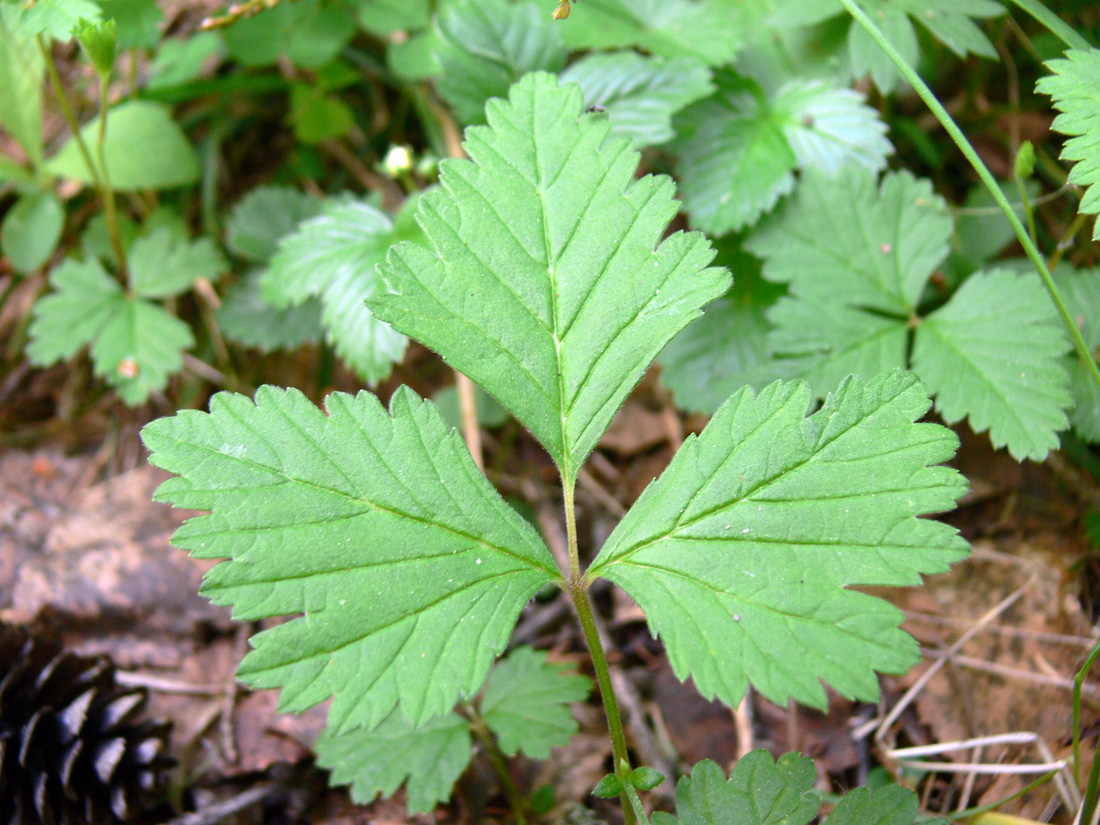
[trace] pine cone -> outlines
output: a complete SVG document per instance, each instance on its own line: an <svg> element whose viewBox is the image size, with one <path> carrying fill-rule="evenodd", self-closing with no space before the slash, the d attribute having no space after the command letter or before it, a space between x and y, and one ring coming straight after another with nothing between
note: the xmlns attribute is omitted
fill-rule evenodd
<svg viewBox="0 0 1100 825"><path fill-rule="evenodd" d="M7 825L92 825L132 821L162 795L162 772L172 761L164 755L168 725L134 720L145 700L144 690L116 685L113 667L106 659L80 657L63 651L60 646L31 638L15 627L0 624L0 823Z"/></svg>

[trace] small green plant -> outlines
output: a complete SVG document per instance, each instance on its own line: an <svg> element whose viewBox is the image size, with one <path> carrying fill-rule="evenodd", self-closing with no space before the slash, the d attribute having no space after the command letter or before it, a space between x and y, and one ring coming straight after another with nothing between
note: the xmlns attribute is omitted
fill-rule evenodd
<svg viewBox="0 0 1100 825"><path fill-rule="evenodd" d="M868 381L846 378L815 412L810 388L798 381L734 393L699 436L690 438L587 565L578 541L573 503L576 475L619 407L662 347L730 286L728 272L710 265L715 251L699 232L662 233L677 210L672 181L662 176L633 177L640 157L627 140L608 138L608 118L585 113L581 91L535 72L487 107L487 124L466 131L467 159L443 162L440 188L421 197L417 216L427 242L394 245L379 270L389 290L369 299L375 315L431 347L501 401L541 442L560 469L570 559L562 570L535 531L494 490L433 404L402 387L385 408L370 393L329 395L323 412L296 391L262 387L253 399L226 393L213 397L209 413L185 411L147 425L142 433L153 463L177 475L159 488L158 499L211 513L184 524L173 541L201 558L228 558L208 573L203 592L243 620L298 615L255 636L238 675L253 687L282 688L280 707L299 711L332 697L328 729L319 746L322 761L366 798L406 780L414 809L441 799L464 763L464 745L435 760L449 736L466 737L466 721L452 710L478 695L525 602L540 588L555 584L573 600L590 653L614 745L614 774L600 791L620 794L628 822L646 818L637 793L660 781L651 770L632 766L588 592L598 577L615 582L641 605L680 679L691 677L702 694L735 706L751 683L772 701L825 704L825 682L849 698L876 699L876 672L902 672L919 659L915 641L898 628L901 612L851 585L909 585L965 556L966 544L950 527L918 516L950 509L967 485L955 471L939 465L953 455L958 441L944 426L918 422L931 403L914 375L893 370ZM692 824L751 811L747 822L809 821L817 811L808 759L756 754L725 780L716 765L702 763L677 787L679 821ZM538 737L538 710L511 714L512 729L493 723L494 674L478 710L508 752ZM872 822L899 803L894 790L849 797L833 815L839 821ZM396 731L409 732L404 772L355 755ZM566 700L562 682L551 680L542 709ZM897 821L911 822L917 805L909 796ZM517 677L509 692L517 702L530 688Z"/></svg>

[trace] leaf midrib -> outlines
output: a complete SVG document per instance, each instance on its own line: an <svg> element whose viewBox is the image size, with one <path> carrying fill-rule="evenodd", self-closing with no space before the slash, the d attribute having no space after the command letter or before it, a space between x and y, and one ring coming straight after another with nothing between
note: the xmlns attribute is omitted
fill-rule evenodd
<svg viewBox="0 0 1100 825"><path fill-rule="evenodd" d="M487 549L515 559L530 568L544 572L550 575L552 581L560 577L560 572L526 558L506 548L492 543L483 538L437 521L407 513L385 506L367 498L365 493L360 496L355 496L340 490L289 475L285 472L246 458L231 457L204 444L198 444L170 436L172 442L188 450L202 451L212 456L238 462L272 474L283 479L285 483L298 484L308 488L343 498L348 501L364 504L380 512L442 530L456 536L470 541ZM252 492L264 489L236 487L235 491ZM226 490L212 489L207 492L222 493Z"/></svg>
<svg viewBox="0 0 1100 825"><path fill-rule="evenodd" d="M624 550L616 552L605 561L590 569L590 574L599 575L599 571L614 564L627 562L628 559L647 547L669 538L676 531L695 524L734 504L752 500L752 497L817 459L820 454L820 441L816 440L813 452L804 459L792 465L782 473L761 483L747 492L735 502L726 502L686 520L681 516L671 529L657 536L640 541ZM865 414L854 421L849 427L838 431L828 443L833 443L856 427L866 422L869 417ZM744 436L745 441L757 433L775 417L774 413L761 422ZM681 514L687 511L706 485L700 485L681 509ZM710 478L718 474L734 457L737 450L733 448ZM880 458L898 452L911 449L915 444L908 443L897 449L875 455ZM794 393L784 402L784 406L801 398L800 394ZM890 399L891 403L898 401L907 387ZM871 413L876 415L884 408L880 407ZM775 413L782 411L782 406Z"/></svg>

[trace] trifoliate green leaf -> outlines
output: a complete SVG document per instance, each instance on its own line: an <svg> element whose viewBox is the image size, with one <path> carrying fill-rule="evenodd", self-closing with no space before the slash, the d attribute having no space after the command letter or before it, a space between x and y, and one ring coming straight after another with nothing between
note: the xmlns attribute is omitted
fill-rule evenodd
<svg viewBox="0 0 1100 825"><path fill-rule="evenodd" d="M275 254L280 239L289 234L303 221L321 214L324 207L324 202L292 187L282 186L261 186L249 192L237 203L228 219L226 227L226 246L236 254L256 262L266 262Z"/></svg>
<svg viewBox="0 0 1100 825"><path fill-rule="evenodd" d="M611 121L611 136L633 138L639 147L664 143L674 136L671 120L673 114L694 101L707 96L713 91L709 71L703 63L693 58L676 58L644 57L632 50L605 54L593 54L574 63L561 74L561 83L576 82L581 86L586 105L605 108Z"/></svg>
<svg viewBox="0 0 1100 825"><path fill-rule="evenodd" d="M64 209L58 197L51 191L33 191L20 197L4 216L0 226L0 252L5 256L16 271L26 274L44 265L56 248L64 226Z"/></svg>
<svg viewBox="0 0 1100 825"><path fill-rule="evenodd" d="M147 298L163 298L179 294L191 288L198 279L204 278L214 283L227 268L227 264L211 238L206 237L193 241L176 238L168 228L161 228L137 239L128 253L129 279L132 293Z"/></svg>
<svg viewBox="0 0 1100 825"><path fill-rule="evenodd" d="M856 91L845 88L838 88L824 81L803 80L790 82L777 91L769 106L781 126L801 169L816 168L835 175L845 164L853 164L877 171L885 166L886 156L894 150L886 135L887 125Z"/></svg>
<svg viewBox="0 0 1100 825"><path fill-rule="evenodd" d="M505 96L510 86L526 73L541 70L555 72L561 68L565 55L559 28L546 12L545 8L531 0L512 3L505 0L459 0L443 8L437 23L441 38L436 55L442 71L437 83L438 91L451 105L464 123L484 123L485 102L491 98Z"/></svg>
<svg viewBox="0 0 1100 825"><path fill-rule="evenodd" d="M541 759L549 756L550 748L566 745L578 728L568 704L583 700L592 689L588 678L565 672L565 667L548 662L545 653L521 646L497 664L490 676L480 707L480 714L495 734L502 752L510 756L521 750L528 756Z"/></svg>
<svg viewBox="0 0 1100 825"><path fill-rule="evenodd" d="M645 611L652 631L663 639L675 674L683 680L690 676L701 693L736 707L749 682L770 700L782 704L789 698L818 707L826 705L823 680L845 696L874 700L879 695L875 671L902 672L920 659L916 642L897 627L904 616L885 601L844 588L854 585L911 585L965 555L966 544L951 527L917 516L947 510L966 489L966 481L952 469L935 466L953 456L959 440L950 430L936 424L914 424L930 407L925 390L913 374L895 371L866 382L851 376L807 419L813 396L803 382L774 383L756 395L746 387L721 407L699 437L687 440L660 478L653 482L608 539L585 578L606 577L625 589Z"/></svg>
<svg viewBox="0 0 1100 825"><path fill-rule="evenodd" d="M75 354L82 346L90 344L95 374L104 378L127 404L134 405L144 402L151 391L163 389L170 375L182 368L182 351L194 345L193 338L187 325L157 306L139 298L126 296L96 259L83 262L68 260L51 272L50 282L55 291L35 303L28 353L33 363L46 365Z"/></svg>
<svg viewBox="0 0 1100 825"><path fill-rule="evenodd" d="M566 479L572 480L629 393L664 344L728 287L728 273L707 266L715 254L702 234L676 232L661 242L663 232L678 208L671 180L657 175L633 179L639 158L626 141L607 141L608 120L582 115L582 96L575 84L561 88L553 76L538 73L527 76L510 90L509 100L489 103L489 126L467 129L465 148L472 161L448 160L441 163L441 188L421 198L419 218L432 249L402 243L391 249L381 271L395 294L380 295L370 302L379 316L432 348L500 400L545 445Z"/></svg>
<svg viewBox="0 0 1100 825"><path fill-rule="evenodd" d="M1062 160L1077 162L1069 174L1069 181L1085 188L1079 209L1082 213L1093 214L1100 212L1100 187L1094 186L1100 179L1100 102L1095 91L1100 85L1100 50L1093 49L1089 51L1067 50L1065 59L1050 60L1045 64L1053 74L1040 80L1036 87L1038 92L1052 96L1054 107L1060 111L1051 127L1060 133L1072 136L1064 145L1061 155ZM1100 241L1100 221L1094 225L1093 238Z"/></svg>
<svg viewBox="0 0 1100 825"><path fill-rule="evenodd" d="M0 121L7 132L19 142L35 169L43 162L42 107L42 86L45 70L44 60L32 35L20 31L17 21L19 7L12 3L0 3L0 88L5 90L0 96Z"/></svg>
<svg viewBox="0 0 1100 825"><path fill-rule="evenodd" d="M690 775L681 778L677 784L676 799L677 817L660 811L653 816L654 825L724 825L731 822L740 825L808 825L820 808L820 799L813 792L816 774L812 760L797 753L785 753L776 763L765 750L754 750L738 761L728 780L714 762L705 760L695 765Z"/></svg>
<svg viewBox="0 0 1100 825"><path fill-rule="evenodd" d="M775 763L766 751L756 750L739 760L727 781L718 765L708 760L696 764L690 776L681 778L677 786L677 818L663 812L656 813L653 818L654 825L806 825L817 815L821 798L813 791L816 774L812 760L795 753L786 753ZM892 783L873 792L866 788L859 788L844 796L826 820L827 825L912 825L917 817L918 805L915 793Z"/></svg>
<svg viewBox="0 0 1100 825"><path fill-rule="evenodd" d="M323 305L322 323L338 354L366 381L373 384L388 376L394 363L402 358L407 344L406 338L373 314L364 301L385 289L376 268L395 239L393 223L384 213L363 202L349 202L329 206L322 214L301 223L295 231L283 239L264 276L265 298L281 306L294 305L316 296Z"/></svg>
<svg viewBox="0 0 1100 825"><path fill-rule="evenodd" d="M202 170L197 154L167 108L148 100L130 100L114 106L108 113L108 127L104 150L110 185L114 190L174 188L196 182ZM86 183L92 183L92 176L75 141L70 138L58 154L48 161L48 167L52 173ZM96 146L99 124L98 118L82 128L81 134L87 146Z"/></svg>
<svg viewBox="0 0 1100 825"><path fill-rule="evenodd" d="M876 188L874 173L851 165L834 178L811 171L804 176L796 194L775 217L755 231L746 242L746 249L764 258L764 275L771 280L788 282L791 292L812 303L835 301L908 319L915 309L931 273L947 254L952 225L943 200L934 194L928 181L914 179L908 172L888 173Z"/></svg>
<svg viewBox="0 0 1100 825"><path fill-rule="evenodd" d="M558 23L566 43L572 49L609 49L635 46L659 56L670 57L694 57L713 67L731 61L742 45L744 29L735 6L711 0L590 0L586 0L567 19Z"/></svg>
<svg viewBox="0 0 1100 825"><path fill-rule="evenodd" d="M888 784L873 792L865 787L857 788L845 795L825 821L829 825L912 825L917 817L919 806L917 797L912 791L897 784ZM947 820L935 820L929 825L946 825Z"/></svg>
<svg viewBox="0 0 1100 825"><path fill-rule="evenodd" d="M1070 347L1051 300L1036 276L998 269L970 276L946 305L925 318L917 330L913 353L913 368L936 394L936 409L948 424L968 417L971 428L978 433L987 430L995 447L1007 446L1014 458L1040 460L1059 444L1056 432L1069 426L1064 409L1072 403L1062 357Z"/></svg>
<svg viewBox="0 0 1100 825"><path fill-rule="evenodd" d="M450 797L454 784L468 765L472 755L469 723L456 713L448 713L415 727L397 710L374 728L360 727L337 735L327 728L315 744L318 766L331 770L330 784L351 784L351 799L358 804L368 804L378 796L389 797L402 785L406 786L409 813L427 812Z"/></svg>
<svg viewBox="0 0 1100 825"><path fill-rule="evenodd" d="M724 69L714 77L719 90L714 95L685 109L676 118L677 137L672 146L679 155L678 173L684 207L694 226L718 236L754 223L794 186L794 171L797 160L780 124L775 119L762 90L756 82Z"/></svg>
<svg viewBox="0 0 1100 825"><path fill-rule="evenodd" d="M187 410L147 425L142 434L153 464L178 475L160 487L156 498L187 508L214 511L184 524L172 541L201 558L229 558L207 573L203 591L217 604L232 604L239 620L305 614L256 635L238 675L254 687L282 687L281 709L301 710L333 696L329 722L334 732L378 725L399 704L404 717L417 727L482 688L494 656L501 651L525 602L541 587L560 578L552 557L533 529L496 492L475 465L461 438L444 424L435 408L404 387L392 397L389 415L373 395L332 394L322 412L297 391L262 387L252 399L222 392L211 399L210 414Z"/></svg>
<svg viewBox="0 0 1100 825"><path fill-rule="evenodd" d="M225 335L238 343L265 351L280 349L293 349L306 343L319 343L324 335L321 320L322 306L319 300L311 299L292 307L278 307L264 300L262 293L262 271L254 270L227 292L216 315L218 323Z"/></svg>
<svg viewBox="0 0 1100 825"><path fill-rule="evenodd" d="M760 389L783 375L777 374L765 341L771 326L764 315L784 291L781 287L763 280L757 272L743 266L733 266L734 284L730 292L710 304L701 318L693 322L672 340L659 356L662 383L672 391L677 408L712 414L736 391L746 385Z"/></svg>
<svg viewBox="0 0 1100 825"><path fill-rule="evenodd" d="M1063 264L1054 273L1055 281L1062 293L1066 306L1078 325L1087 346L1094 358L1100 358L1100 269L1077 271ZM1074 401L1074 406L1070 414L1071 423L1081 437L1094 443L1100 441L1100 391L1075 353L1069 353L1065 365L1070 377L1070 386Z"/></svg>

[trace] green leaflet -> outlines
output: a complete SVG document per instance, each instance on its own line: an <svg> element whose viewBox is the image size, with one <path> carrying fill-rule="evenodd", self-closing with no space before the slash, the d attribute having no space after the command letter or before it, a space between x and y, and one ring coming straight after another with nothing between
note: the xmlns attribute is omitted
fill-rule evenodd
<svg viewBox="0 0 1100 825"><path fill-rule="evenodd" d="M352 799L363 804L371 802L378 793L390 797L402 783L407 787L409 813L425 812L450 796L453 786L472 758L470 717L482 719L496 736L501 749L510 756L522 749L529 757L546 758L551 747L567 744L577 727L567 704L587 697L591 687L589 679L568 673L564 667L548 662L546 654L521 646L495 665L482 697L460 713L450 712L415 727L397 709L374 728L361 727L336 734L326 729L316 744L319 766L332 769L330 784L351 784Z"/></svg>
<svg viewBox="0 0 1100 825"><path fill-rule="evenodd" d="M223 31L230 56L247 66L261 66L273 64L283 55L290 59L296 66L317 69L332 61L356 34L355 4L337 0L333 3L322 0L299 0L298 2L274 5L251 17L241 20Z"/></svg>
<svg viewBox="0 0 1100 825"><path fill-rule="evenodd" d="M768 97L756 81L727 69L716 73L716 94L684 110L676 119L677 138L673 145L680 155L678 168L685 206L694 224L716 235L753 224L794 186L794 169L821 170L833 176L847 164L878 171L893 148L885 136L886 126L858 93L821 81L800 79L789 82Z"/></svg>
<svg viewBox="0 0 1100 825"><path fill-rule="evenodd" d="M134 99L118 104L109 110L107 135L104 151L110 186L116 190L141 189L165 189L183 186L198 181L201 171L199 159L188 139L167 108L151 101ZM46 163L52 173L86 183L92 183L92 177L75 140L70 138L56 155ZM99 124L98 118L81 128L81 136L87 145L96 146Z"/></svg>
<svg viewBox="0 0 1100 825"><path fill-rule="evenodd" d="M540 439L570 484L623 401L665 343L729 286L726 272L706 267L715 253L701 234L676 232L661 242L661 235L678 208L670 179L657 175L634 180L638 157L626 141L607 141L608 119L582 115L582 95L576 86L559 87L555 77L535 72L514 85L507 101L492 101L488 108L489 126L467 129L465 147L471 161L445 161L441 167L441 188L422 197L418 217L432 249L405 243L393 247L380 270L393 292L369 301L377 316L434 349L506 405Z"/></svg>
<svg viewBox="0 0 1100 825"><path fill-rule="evenodd" d="M226 293L216 316L226 335L240 343L266 351L283 348L292 349L307 342L319 342L324 334L321 320L322 306L319 300L306 298L292 306L280 306L265 299L263 287L265 270L257 269L248 273ZM322 213L326 202L291 187L281 186L261 186L250 191L236 204L226 223L226 246L239 257L266 264L278 250L280 240L291 235L301 223Z"/></svg>
<svg viewBox="0 0 1100 825"><path fill-rule="evenodd" d="M726 69L715 75L716 94L681 111L675 122L677 135L672 148L680 155L677 169L685 209L691 217L692 225L717 236L753 224L783 196L792 190L797 159L782 129L772 116L764 92L756 82Z"/></svg>
<svg viewBox="0 0 1100 825"><path fill-rule="evenodd" d="M219 325L227 336L241 344L267 352L278 349L292 349L309 342L318 343L324 335L321 319L322 306L318 300L310 300L295 306L279 308L264 300L262 292L262 270L253 270L247 274L225 294L216 316Z"/></svg>
<svg viewBox="0 0 1100 825"><path fill-rule="evenodd" d="M338 354L368 383L375 384L387 377L406 351L407 339L375 316L364 301L385 289L377 270L391 244L401 237L389 216L365 202L351 201L327 205L320 215L303 221L289 234L283 237L263 277L264 297L279 306L299 305L311 298L319 298L322 305L322 323Z"/></svg>
<svg viewBox="0 0 1100 825"><path fill-rule="evenodd" d="M860 0L860 4L910 66L917 65L920 57L920 46L914 21L928 30L935 38L961 57L971 53L993 59L997 57L995 48L975 21L1004 14L1004 8L993 0ZM882 92L893 92L902 80L896 68L861 26L848 21L847 42L848 76L854 78L869 74ZM836 0L793 0L783 12L799 14L803 23L817 22L846 12Z"/></svg>
<svg viewBox="0 0 1100 825"><path fill-rule="evenodd" d="M710 72L700 60L686 57L677 58L645 57L632 51L588 55L571 65L561 74L561 83L574 82L581 86L586 105L603 107L611 121L611 136L633 138L639 147L664 143L673 137L672 115L685 106L711 93Z"/></svg>
<svg viewBox="0 0 1100 825"><path fill-rule="evenodd" d="M201 558L229 558L207 574L203 592L218 604L232 604L238 619L305 614L256 636L238 674L251 686L284 688L279 703L284 710L302 709L334 696L329 722L336 734L360 725L373 728L399 704L405 718L417 726L479 691L523 604L540 587L559 578L552 557L530 525L502 500L474 464L459 436L444 425L436 409L404 387L393 396L388 415L374 395L329 395L325 414L298 392L262 387L254 400L225 392L213 397L210 414L188 411L148 424L142 433L154 464L179 475L158 489L157 499L213 513L187 522L172 541Z"/></svg>
<svg viewBox="0 0 1100 825"><path fill-rule="evenodd" d="M226 228L226 246L236 254L253 261L266 262L276 253L280 239L294 231L302 221L315 217L323 212L324 202L292 187L280 186L261 186L248 192L235 206L227 221Z"/></svg>
<svg viewBox="0 0 1100 825"><path fill-rule="evenodd" d="M913 178L908 172L887 173L877 185L876 176L867 170L849 167L835 177L813 172L806 174L795 196L768 223L760 227L746 242L746 249L764 258L764 275L770 280L788 282L792 292L812 302L836 301L905 318L915 310L931 273L947 254L952 226L944 201L933 192L930 182Z"/></svg>
<svg viewBox="0 0 1100 825"><path fill-rule="evenodd" d="M21 196L7 212L0 223L0 253L8 259L15 270L25 274L37 269L46 263L55 250L64 226L64 209L58 197L51 191L32 191Z"/></svg>
<svg viewBox="0 0 1100 825"><path fill-rule="evenodd" d="M809 758L789 752L775 762L765 750L755 750L739 760L727 780L717 765L709 760L698 763L689 776L682 777L677 785L677 817L661 812L654 813L653 824L658 825L806 825L817 815L821 802L814 790L816 774L813 763ZM913 791L891 783L872 793L866 788L857 788L843 797L825 821L829 825L912 825L918 814L917 798ZM947 820L933 820L939 825Z"/></svg>
<svg viewBox="0 0 1100 825"><path fill-rule="evenodd" d="M42 83L45 73L45 64L32 35L20 30L17 24L21 9L15 4L5 2L0 7L0 87L6 91L0 97L0 123L21 145L36 171L43 161L42 108Z"/></svg>
<svg viewBox="0 0 1100 825"><path fill-rule="evenodd" d="M1040 459L1058 443L1056 432L1067 425L1063 409L1070 404L1065 371L1060 361L1068 346L1053 314L1053 307L1034 277L1012 277L1008 272L971 275L944 305L927 315L929 277L946 258L952 225L943 203L925 181L917 181L907 173L888 173L877 186L871 173L849 169L834 178L807 174L795 197L748 239L745 247L765 258L764 276L789 283L790 295L780 299L767 315L775 327L768 338L769 350L779 357L776 376L802 376L822 395L850 372L869 378L882 370L910 365L937 397L937 408L950 423L968 416L975 431L988 430L995 446L1007 445L1014 457Z"/></svg>
<svg viewBox="0 0 1100 825"><path fill-rule="evenodd" d="M1015 273L1002 268L971 275L945 306L928 316L917 330L912 357L914 370L925 379L936 396L936 409L949 424L967 417L975 433L988 429L994 447L1007 446L1014 458L1041 460L1060 443L1056 433L1069 425L1064 409L1072 403L1062 356L1072 348L1048 295L1034 273Z"/></svg>
<svg viewBox="0 0 1100 825"><path fill-rule="evenodd" d="M170 228L161 227L136 240L131 247L128 257L130 287L134 294L147 298L162 298L174 296L190 289L198 279L204 278L212 282L217 280L227 265L211 238L204 237L192 242L176 237Z"/></svg>
<svg viewBox="0 0 1100 825"><path fill-rule="evenodd" d="M1069 173L1069 181L1086 188L1078 210L1084 213L1093 214L1100 212L1100 187L1093 186L1100 180L1100 104L1097 100L1096 89L1100 81L1100 50L1094 48L1090 51L1068 50L1064 59L1048 61L1046 65L1054 74L1039 80L1036 88L1038 92L1052 96L1054 105L1061 113L1053 120L1052 129L1073 137L1064 144L1061 159L1078 162ZM1093 238L1100 241L1100 221L1094 225Z"/></svg>
<svg viewBox="0 0 1100 825"><path fill-rule="evenodd" d="M745 28L737 8L728 3L711 0L590 0L586 0L568 18L560 23L563 38L571 49L605 49L635 46L659 56L668 57L694 57L711 66L717 66L732 60L743 44Z"/></svg>
<svg viewBox="0 0 1100 825"><path fill-rule="evenodd" d="M551 747L566 745L578 727L568 707L569 703L583 700L591 692L591 683L586 677L566 673L566 667L547 662L545 653L521 646L494 668L481 699L480 714L496 735L501 749L507 755L514 755L521 750L532 758L547 758Z"/></svg>
<svg viewBox="0 0 1100 825"><path fill-rule="evenodd" d="M414 727L399 710L395 710L374 729L358 728L338 735L327 729L315 744L318 766L331 769L330 784L350 784L353 802L367 805L379 795L390 797L402 784L407 787L409 813L427 812L450 797L454 784L468 765L472 755L471 736L467 720L452 711Z"/></svg>
<svg viewBox="0 0 1100 825"><path fill-rule="evenodd" d="M89 343L95 373L113 386L124 402L132 406L144 402L152 391L164 388L170 375L182 369L182 352L195 344L189 328L181 320L140 296L165 296L185 290L196 277L216 275L221 259L210 242L174 247L180 253L167 260L149 259L142 251L168 240L166 229L134 242L131 275L135 294L127 296L96 259L80 262L67 259L49 275L53 292L35 303L28 354L34 364L47 365L72 355ZM185 270L171 268L181 264ZM204 268L190 269L191 264Z"/></svg>
<svg viewBox="0 0 1100 825"><path fill-rule="evenodd" d="M1054 278L1063 296L1070 313L1079 325L1088 348L1095 359L1100 353L1100 269L1078 271L1064 264L1054 272ZM1075 403L1070 415L1071 423L1081 437L1094 443L1100 442L1100 393L1075 353L1070 353L1063 362L1070 377L1070 386Z"/></svg>
<svg viewBox="0 0 1100 825"><path fill-rule="evenodd" d="M437 24L440 39L434 51L441 69L437 85L439 92L453 107L460 120L466 123L484 123L486 102L491 98L505 96L510 86L527 73L541 70L554 72L561 68L566 56L559 29L543 7L530 0L513 3L505 0L459 0L447 5L440 13Z"/></svg>
<svg viewBox="0 0 1100 825"><path fill-rule="evenodd" d="M776 763L765 750L754 750L738 761L728 779L714 762L705 760L695 765L690 775L680 778L676 788L677 817L660 811L653 816L654 825L719 825L727 823L742 825L808 825L820 808L820 800L813 792L816 773L812 760L795 753L784 754Z"/></svg>
<svg viewBox="0 0 1100 825"><path fill-rule="evenodd" d="M822 679L844 695L873 701L879 694L874 671L901 672L919 660L916 642L897 628L902 614L884 601L844 588L854 585L919 583L921 573L939 572L966 554L966 544L951 527L916 516L947 510L966 489L966 481L950 468L933 466L953 456L958 440L946 427L915 423L930 407L925 390L911 373L891 372L866 383L850 377L807 419L812 394L802 382L774 383L755 396L745 388L721 407L698 438L688 440L614 531L587 573L588 580L600 575L622 586L646 612L651 629L663 639L675 673L683 680L690 676L702 694L736 706L750 681L765 696L781 705L789 698L822 708L826 702Z"/></svg>
<svg viewBox="0 0 1100 825"><path fill-rule="evenodd" d="M712 414L734 393L746 385L761 389L777 378L776 371L781 362L771 357L765 341L771 327L764 314L785 291L784 287L765 281L760 274L760 261L727 240L717 242L719 252L718 263L728 266L733 274L734 284L730 291L709 305L701 318L689 325L670 342L659 356L662 383L672 391L678 408Z"/></svg>
<svg viewBox="0 0 1100 825"><path fill-rule="evenodd" d="M27 37L42 34L55 40L67 41L72 38L74 28L82 21L95 23L102 19L102 14L99 4L93 0L51 0L51 2L43 2L31 4L21 4L17 13L11 15L13 27L22 35ZM14 2L7 5L15 6Z"/></svg>

